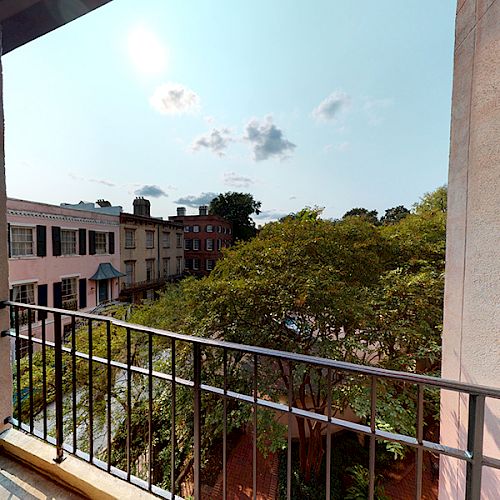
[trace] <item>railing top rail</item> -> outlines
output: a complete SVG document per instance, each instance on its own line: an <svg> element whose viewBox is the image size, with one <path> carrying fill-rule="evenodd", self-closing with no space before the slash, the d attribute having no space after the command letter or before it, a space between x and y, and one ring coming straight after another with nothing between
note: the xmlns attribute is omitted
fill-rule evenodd
<svg viewBox="0 0 500 500"><path fill-rule="evenodd" d="M27 308L79 318L102 322L107 322L119 327L145 333L152 333L158 336L205 346L237 351L255 355L282 359L298 363L306 363L321 367L334 369L362 375L371 376L434 387L442 389L500 399L500 388L469 384L457 381L412 373L404 372L334 360L308 355L243 344L229 342L208 338L182 334L131 323L111 317L81 312L9 301L2 301L1 305Z"/></svg>

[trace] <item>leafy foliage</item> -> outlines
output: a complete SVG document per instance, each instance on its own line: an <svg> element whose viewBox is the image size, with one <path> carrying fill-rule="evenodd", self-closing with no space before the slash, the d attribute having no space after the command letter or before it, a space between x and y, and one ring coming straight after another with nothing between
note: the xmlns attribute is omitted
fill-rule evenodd
<svg viewBox="0 0 500 500"><path fill-rule="evenodd" d="M244 241L253 237L256 233L255 224L251 217L254 212L257 216L260 212L261 202L254 200L253 196L248 193L228 192L219 195L211 201L209 208L209 213L213 215L218 215L232 222L233 226L233 234L236 241L240 240Z"/></svg>

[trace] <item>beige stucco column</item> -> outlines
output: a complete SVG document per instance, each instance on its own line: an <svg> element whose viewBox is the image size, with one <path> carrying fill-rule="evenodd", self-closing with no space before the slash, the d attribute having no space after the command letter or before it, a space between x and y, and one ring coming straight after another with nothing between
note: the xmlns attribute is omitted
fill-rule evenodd
<svg viewBox="0 0 500 500"><path fill-rule="evenodd" d="M449 175L446 272L442 377L483 385L500 387L500 0L459 0L457 9ZM466 431L468 415L467 399L443 392L441 404L441 436L444 444L465 448L467 441ZM440 499L464 499L465 467L454 459L441 459L440 486ZM484 429L485 453L500 459L500 402L487 400ZM482 499L500 499L500 471L483 468Z"/></svg>
<svg viewBox="0 0 500 500"><path fill-rule="evenodd" d="M7 242L6 197L5 170L4 137L3 91L3 76L1 62L0 58L0 300L8 299L8 255ZM10 358L10 338L0 338L0 432L5 428L4 421L5 418L12 415L12 384ZM6 309L0 311L0 331L6 330L9 326L8 314ZM1 31L0 33L0 55L1 53Z"/></svg>

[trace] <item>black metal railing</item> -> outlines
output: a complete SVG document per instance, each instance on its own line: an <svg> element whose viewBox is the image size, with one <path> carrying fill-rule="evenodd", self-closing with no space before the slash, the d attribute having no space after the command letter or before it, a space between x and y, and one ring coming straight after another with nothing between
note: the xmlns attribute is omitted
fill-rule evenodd
<svg viewBox="0 0 500 500"><path fill-rule="evenodd" d="M252 444L252 485L254 499L257 491L257 449L258 429L257 411L263 408L287 416L286 499L294 498L292 487L292 418L296 417L324 425L326 436L326 468L325 475L326 499L331 498L332 432L333 426L369 437L369 476L368 499L374 499L376 488L376 445L378 441L392 442L415 449L415 498L422 498L424 452L452 457L466 463L466 500L480 500L482 467L500 468L500 459L483 455L485 398L500 399L500 390L431 377L251 346L179 334L129 323L114 318L7 301L2 303L13 310L14 328L2 334L13 338L17 351L23 340L29 342L28 353L24 360L14 356L14 406L13 425L56 445L56 462L63 461L65 452L76 455L113 474L164 498L174 498L180 493L178 482L176 422L178 418L177 401L179 388L191 391L193 414L192 482L194 498L201 499L203 395L222 400L222 494L225 499L228 487L228 404L235 401L251 408ZM467 448L454 448L424 437L424 390L451 391L468 397ZM414 436L382 429L377 426L377 395L382 385L388 382L416 386L416 419ZM158 487L153 476L155 458L153 408L156 383L168 384L170 388L170 458L171 462L169 487ZM369 403L367 425L336 417L332 404L332 386L342 375L365 378ZM326 381L326 402L323 411L312 411L293 399L292 374L299 366L315 367ZM138 474L132 454L134 435L132 412L133 398L145 400L143 420L147 422L144 433L147 442L143 459L147 462L146 473ZM263 369L274 361L289 375L285 398L271 398L258 383ZM234 357L245 358L249 390L233 390L228 366ZM113 428L113 411L123 418L125 450L122 468L113 464L113 447L118 446L117 430ZM219 352L222 365L218 368L219 384L207 384L204 370L209 354ZM95 419L103 417L104 443L96 450ZM113 394L117 384L123 387L123 414L113 406ZM28 334L20 334L20 310L28 311ZM37 311L44 311L38 332L34 332L31 317ZM66 343L63 338L63 324L67 320L71 326L71 334ZM34 372L34 355L41 357L42 374ZM144 392L137 396L136 381L145 377ZM166 358L157 354L167 351L168 371L157 369ZM79 429L83 424L86 430L83 445ZM124 344L124 351L116 350L117 338ZM96 355L97 343L104 338L104 346ZM83 381L79 363L87 367ZM136 345L132 341L132 335L142 335ZM154 348L154 342L161 342L163 351ZM177 374L181 365L190 369ZM181 345L184 358L179 359ZM96 389L96 380L103 385Z"/></svg>

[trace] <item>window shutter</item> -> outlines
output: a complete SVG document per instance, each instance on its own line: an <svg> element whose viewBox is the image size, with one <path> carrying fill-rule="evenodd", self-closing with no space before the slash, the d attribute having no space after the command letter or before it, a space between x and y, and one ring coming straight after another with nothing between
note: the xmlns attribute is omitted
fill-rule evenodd
<svg viewBox="0 0 500 500"><path fill-rule="evenodd" d="M87 244L86 229L81 228L80 230L79 228L79 255L86 255L87 251Z"/></svg>
<svg viewBox="0 0 500 500"><path fill-rule="evenodd" d="M87 280L84 278L79 280L79 308L82 309L87 307Z"/></svg>
<svg viewBox="0 0 500 500"><path fill-rule="evenodd" d="M10 223L8 223L7 226L7 232L8 250L8 257L11 257L11 238Z"/></svg>
<svg viewBox="0 0 500 500"><path fill-rule="evenodd" d="M115 252L115 234L114 232L110 232L108 233L109 239L109 254L114 254Z"/></svg>
<svg viewBox="0 0 500 500"><path fill-rule="evenodd" d="M95 255L96 253L96 238L95 231L90 230L89 233L89 254L91 255Z"/></svg>
<svg viewBox="0 0 500 500"><path fill-rule="evenodd" d="M59 227L53 226L52 229L52 242L53 256L60 256L61 254L61 228Z"/></svg>
<svg viewBox="0 0 500 500"><path fill-rule="evenodd" d="M37 256L44 257L47 255L46 246L46 226L42 225L38 225L36 226L37 248Z"/></svg>
<svg viewBox="0 0 500 500"><path fill-rule="evenodd" d="M62 308L62 283L60 282L55 282L57 283L53 283L53 306L56 308Z"/></svg>
<svg viewBox="0 0 500 500"><path fill-rule="evenodd" d="M43 306L48 306L48 287L47 283L42 285L38 285L38 305ZM39 311L38 314L38 320L42 320L47 318L47 314L46 311Z"/></svg>

